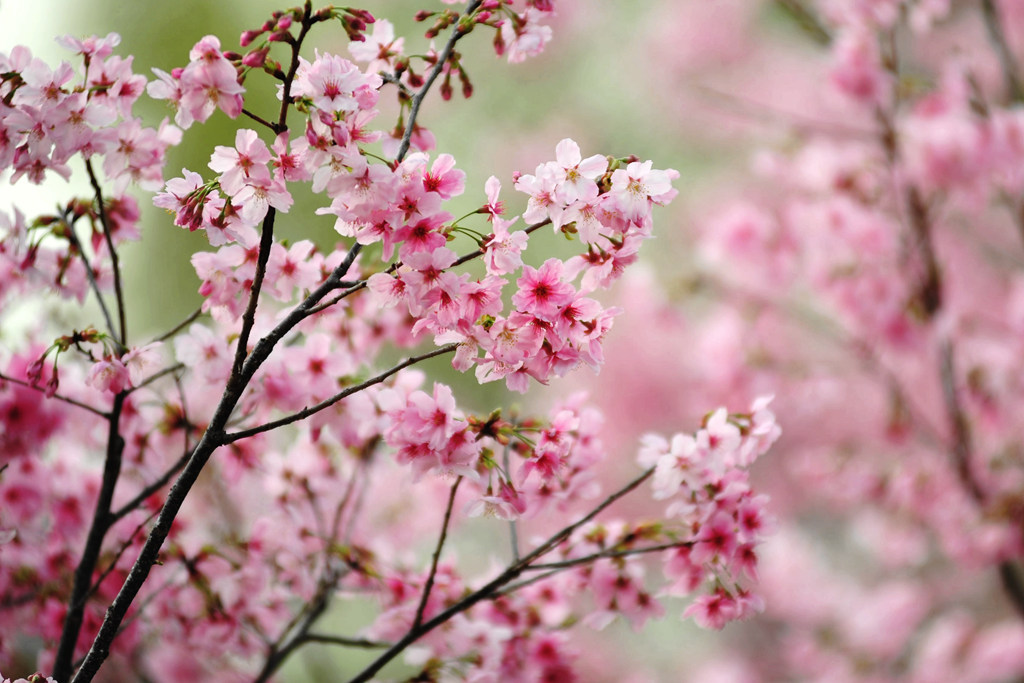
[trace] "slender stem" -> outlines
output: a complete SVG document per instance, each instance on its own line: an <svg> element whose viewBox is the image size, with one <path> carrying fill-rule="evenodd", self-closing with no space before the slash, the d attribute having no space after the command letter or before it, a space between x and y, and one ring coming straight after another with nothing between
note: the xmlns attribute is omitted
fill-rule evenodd
<svg viewBox="0 0 1024 683"><path fill-rule="evenodd" d="M382 71L378 72L384 82L394 85L399 89L401 93L411 98L412 94L411 90L393 73Z"/></svg>
<svg viewBox="0 0 1024 683"><path fill-rule="evenodd" d="M347 397L369 387L380 383L401 370L424 360L452 352L457 348L458 344L449 344L426 353L411 357L381 373L361 383L347 388L311 407L302 410L282 418L256 427L223 435L223 443L228 444L262 433L270 431L300 421L321 411L337 403Z"/></svg>
<svg viewBox="0 0 1024 683"><path fill-rule="evenodd" d="M253 681L253 683L266 683L291 653L307 642L312 642L307 635L312 626L326 610L329 603L330 595L337 583L338 578L335 572L328 569L313 598L300 613L300 619L291 627L287 629L275 643L271 645L264 667Z"/></svg>
<svg viewBox="0 0 1024 683"><path fill-rule="evenodd" d="M91 159L86 159L85 165L96 200L97 210L106 244L110 253L111 263L113 274L115 295L118 309L119 334L118 341L122 347L127 348L126 308L123 290L118 253L113 242L112 231L104 203L103 194L92 165Z"/></svg>
<svg viewBox="0 0 1024 683"><path fill-rule="evenodd" d="M986 505L985 493L972 470L973 449L968 420L956 385L955 350L950 336L944 336L939 343L939 366L938 370L952 443L949 448L960 482L980 507ZM924 262L925 271L918 295L928 319L933 319L943 304L942 278L933 244L931 220L920 190L911 184L904 194L907 215L919 254ZM1024 584L1012 561L1006 560L997 565L1004 592L1019 615L1024 619ZM890 166L894 168L899 160L896 130L891 116L879 110L877 116L881 129L881 142ZM893 74L899 76L895 58L893 58Z"/></svg>
<svg viewBox="0 0 1024 683"><path fill-rule="evenodd" d="M357 478L362 465L361 463L353 471L349 477L346 486L345 491L336 507L330 530L330 537L336 539L340 532L344 512L352 498L355 488Z"/></svg>
<svg viewBox="0 0 1024 683"><path fill-rule="evenodd" d="M771 105L740 94L718 89L706 84L697 84L692 87L702 95L710 97L720 102L721 108L727 109L729 113L741 116L758 125L776 123L790 129L811 134L822 133L836 137L867 141L874 140L874 132L865 128L836 121L823 120L813 116Z"/></svg>
<svg viewBox="0 0 1024 683"><path fill-rule="evenodd" d="M193 454L191 451L186 451L173 465L156 480L142 489L136 496L116 510L111 512L111 523L116 522L137 508L147 499L168 484L174 475L180 471L185 465Z"/></svg>
<svg viewBox="0 0 1024 683"><path fill-rule="evenodd" d="M556 562L545 563L533 565L528 569L532 570L563 570L592 563L598 560L626 557L636 555L654 553L686 546L693 546L692 542L673 542L652 546L619 550L610 549L579 557Z"/></svg>
<svg viewBox="0 0 1024 683"><path fill-rule="evenodd" d="M610 559L645 554L655 553L680 547L691 546L693 542L674 542L649 547L620 550L608 550L581 557L563 561L533 565L527 569L531 571L544 571L542 573L511 585L496 593L493 597L499 597L513 593L520 589L554 576L570 568L581 566L594 562L600 559Z"/></svg>
<svg viewBox="0 0 1024 683"><path fill-rule="evenodd" d="M517 563L520 558L518 532L518 521L515 519L510 519L508 523L509 525L509 537L512 561ZM510 445L506 445L503 451L503 465L506 476L510 476Z"/></svg>
<svg viewBox="0 0 1024 683"><path fill-rule="evenodd" d="M184 364L180 363L173 364L175 365L164 368L141 380L139 384L132 387L127 390L127 393L132 393L148 385L153 383L159 379L166 376L171 375L185 368Z"/></svg>
<svg viewBox="0 0 1024 683"><path fill-rule="evenodd" d="M255 314L270 252L273 242L273 228L276 209L270 206L263 224L260 247L256 270L250 292L250 298L243 319L243 325L239 335L232 371L232 380L240 376L247 352L248 340L255 322ZM283 81L281 105L277 125L269 124L276 134L287 130L287 116L291 103L291 88L300 63L300 48L313 23L312 2L308 0L305 4L299 36L292 45L291 63Z"/></svg>
<svg viewBox="0 0 1024 683"><path fill-rule="evenodd" d="M485 253L485 249L478 249L460 257L453 263L451 267L455 267L478 257ZM525 228L522 232L529 234L551 223L551 219L544 219Z"/></svg>
<svg viewBox="0 0 1024 683"><path fill-rule="evenodd" d="M440 556L447 537L452 512L457 491L464 477L459 476L452 485L446 507L441 530L432 558L430 570L422 592L421 599L416 612L413 624L414 629L422 624L423 618L435 580Z"/></svg>
<svg viewBox="0 0 1024 683"><path fill-rule="evenodd" d="M186 327L196 320L202 313L202 308L200 307L196 309L187 317L168 331L158 337L153 340L155 341L163 342L173 337Z"/></svg>
<svg viewBox="0 0 1024 683"><path fill-rule="evenodd" d="M960 480L968 490L974 500L984 502L985 495L972 471L972 454L971 437L967 421L956 385L953 344L949 339L944 339L940 345L940 353L939 366L943 397L952 434L952 453Z"/></svg>
<svg viewBox="0 0 1024 683"><path fill-rule="evenodd" d="M366 639L354 638L315 633L307 633L302 637L305 642L315 643L332 644L348 647L370 649L381 649L391 647L392 643L381 641L375 641Z"/></svg>
<svg viewBox="0 0 1024 683"><path fill-rule="evenodd" d="M299 34L292 46L291 62L282 84L282 103L275 132L280 133L287 130L287 116L292 102L291 93L292 86L300 64L300 49L310 29L315 22L313 13L311 0L306 0Z"/></svg>
<svg viewBox="0 0 1024 683"><path fill-rule="evenodd" d="M84 265L87 278L99 305L108 330L110 334L119 345L124 347L118 339L117 327L115 328L112 317L94 274L93 269L88 257L75 231L73 224L65 220L63 223L67 230L68 239L79 254Z"/></svg>
<svg viewBox="0 0 1024 683"><path fill-rule="evenodd" d="M158 562L160 549L185 498L216 448L220 445L219 438L232 410L241 396L243 386L231 385L225 391L210 423L178 478L172 486L146 541L118 594L108 608L103 622L86 656L71 683L87 683L92 680L109 654L111 646L131 606L154 565Z"/></svg>
<svg viewBox="0 0 1024 683"><path fill-rule="evenodd" d="M109 419L110 413L94 407L78 400L64 396L60 394L55 394L49 397L88 411L96 415L105 419ZM18 379L0 372L0 383L5 382L10 382L41 393L45 393L46 389L23 380Z"/></svg>
<svg viewBox="0 0 1024 683"><path fill-rule="evenodd" d="M276 133L278 132L276 126L272 123L247 109L243 108L241 112L243 115L264 126Z"/></svg>
<svg viewBox="0 0 1024 683"><path fill-rule="evenodd" d="M255 309L272 241L272 230L275 211L271 207L265 220L256 274L237 347L231 376L208 426L185 466L170 490L154 526L118 594L108 608L100 629L71 683L87 683L92 680L109 654L111 646L132 604L158 558L160 549L185 499L214 451L226 442L224 428L250 380L281 339L308 315L308 311L316 305L341 282L361 248L359 244L354 245L345 261L313 292L247 353L248 339L254 324ZM298 66L301 43L313 21L311 0L305 2L301 33L294 44L291 64L283 84L281 113L275 131L286 131L287 114L291 101L290 89ZM462 35L456 27L426 82L414 98L416 112L430 86L441 72L457 40ZM415 111L410 117L401 148L396 160L401 160L407 152L416 116ZM481 0L473 0L466 11L471 14L479 5ZM123 314L123 302L117 285L118 299ZM71 667L67 666L62 680L67 680ZM115 279L119 282L115 256ZM100 204L101 220L106 219Z"/></svg>

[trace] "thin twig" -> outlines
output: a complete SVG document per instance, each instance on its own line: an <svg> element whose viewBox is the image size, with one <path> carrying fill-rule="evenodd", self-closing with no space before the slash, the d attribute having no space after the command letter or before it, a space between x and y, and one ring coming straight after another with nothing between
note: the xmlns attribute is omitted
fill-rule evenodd
<svg viewBox="0 0 1024 683"><path fill-rule="evenodd" d="M335 297L309 309L308 315L312 315L328 308L359 291L368 287L368 280L361 280L354 283L338 283L339 286L347 286L347 289ZM477 249L456 259L449 268L450 269L477 258L486 252L482 249ZM530 234L543 227L551 224L551 219L545 219L524 228L523 233ZM389 274L396 271L403 265L401 261L394 261L382 272Z"/></svg>
<svg viewBox="0 0 1024 683"><path fill-rule="evenodd" d="M277 641L270 646L265 665L252 683L266 683L290 654L307 642L312 642L307 636L313 625L327 609L331 595L339 580L339 574L327 567L313 597L282 632Z"/></svg>
<svg viewBox="0 0 1024 683"><path fill-rule="evenodd" d="M500 597L511 594L523 588L552 577L570 568L591 563L601 559L610 559L659 552L680 547L691 546L693 542L676 542L641 548L622 550L606 550L586 556L565 561L533 565L527 571L543 571L543 573L509 585L504 589L494 594L494 598Z"/></svg>
<svg viewBox="0 0 1024 683"><path fill-rule="evenodd" d="M192 451L186 451L175 463L156 480L142 489L138 494L110 515L112 523L119 520L140 506L144 501L157 492L169 483L172 477L182 469L192 455Z"/></svg>
<svg viewBox="0 0 1024 683"><path fill-rule="evenodd" d="M705 84L696 84L691 87L700 95L710 97L721 102L721 105L711 105L751 120L758 124L769 122L775 122L798 131L826 133L830 135L858 140L870 140L874 138L873 132L867 129L842 123L838 121L827 121L816 118L761 102L739 94L727 92Z"/></svg>
<svg viewBox="0 0 1024 683"><path fill-rule="evenodd" d="M413 95L412 91L393 73L381 71L378 74L384 82L391 84L396 85L401 93L411 98Z"/></svg>
<svg viewBox="0 0 1024 683"><path fill-rule="evenodd" d="M105 419L109 418L110 414L92 406L74 399L58 394L53 394L50 398L55 399L68 404L88 411L96 415ZM26 381L18 379L0 372L0 383L5 382L11 382L20 386L42 393L46 392L45 387L41 387Z"/></svg>
<svg viewBox="0 0 1024 683"><path fill-rule="evenodd" d="M153 383L159 379L168 375L171 375L185 368L184 364L180 363L164 368L145 378L138 384L126 390L127 393L132 393L148 385Z"/></svg>
<svg viewBox="0 0 1024 683"><path fill-rule="evenodd" d="M956 386L953 345L949 339L943 339L940 344L939 369L943 395L947 416L951 430L953 459L960 479L975 501L984 502L985 495L972 471L972 456L971 438L965 413L959 397L959 393Z"/></svg>
<svg viewBox="0 0 1024 683"><path fill-rule="evenodd" d="M513 563L520 561L518 530L518 519L510 519L508 523L509 525L509 537L511 553ZM503 450L503 465L506 476L511 477L510 466L510 454L511 446L507 443Z"/></svg>
<svg viewBox="0 0 1024 683"><path fill-rule="evenodd" d="M441 530L432 558L430 570L424 586L419 604L417 608L413 624L413 628L420 626L424 615L434 583L441 553L447 537L451 515L453 508L456 494L463 477L459 476L452 485L446 507Z"/></svg>
<svg viewBox="0 0 1024 683"><path fill-rule="evenodd" d="M276 134L278 132L274 124L261 117L247 109L243 108L241 113L247 117L271 130Z"/></svg>
<svg viewBox="0 0 1024 683"><path fill-rule="evenodd" d="M363 467L363 463L359 463L353 470L348 479L345 490L335 509L335 513L332 520L330 534L330 539L337 539L341 529L341 524L345 510L352 498L359 472Z"/></svg>
<svg viewBox="0 0 1024 683"><path fill-rule="evenodd" d="M346 637L315 633L308 633L303 636L303 642L330 644L338 645L348 647L368 649L381 649L391 647L392 643L388 642Z"/></svg>
<svg viewBox="0 0 1024 683"><path fill-rule="evenodd" d="M72 223L64 220L64 226L67 231L67 236L72 245L81 257L90 286L94 293L112 339L122 348L124 347L118 336L117 329L114 325L112 317L101 291L88 256L83 248Z"/></svg>
<svg viewBox="0 0 1024 683"><path fill-rule="evenodd" d="M563 570L592 563L602 559L611 559L658 552L688 546L692 546L692 542L673 542L652 546L618 550L610 549L579 557L555 562L532 565L528 570Z"/></svg>
<svg viewBox="0 0 1024 683"><path fill-rule="evenodd" d="M242 325L238 338L231 374L231 382L241 382L242 368L248 353L248 341L255 323L255 318L262 286L266 273L266 269L271 249L274 243L273 234L276 211L275 207L270 207L263 221L260 246L254 275L247 305L242 317Z"/></svg>
<svg viewBox="0 0 1024 683"><path fill-rule="evenodd" d="M127 347L126 306L123 291L118 253L113 242L111 225L104 204L103 194L92 165L91 159L86 159L85 165L95 197L97 206L97 213L99 217L103 234L110 256L113 274L115 295L117 304L120 333L117 340L123 348Z"/></svg>
<svg viewBox="0 0 1024 683"><path fill-rule="evenodd" d="M114 570L119 560L130 546L137 533L153 520L158 512L158 510L154 510L141 522L140 522L128 537L124 541L107 568L94 582L86 598L87 599L93 596L99 589L103 582Z"/></svg>
<svg viewBox="0 0 1024 683"><path fill-rule="evenodd" d="M820 45L825 46L829 45L833 39L830 32L815 14L800 0L776 0L776 4L786 12L810 38Z"/></svg>
<svg viewBox="0 0 1024 683"><path fill-rule="evenodd" d="M58 657L62 673L57 679L74 683L90 683L107 657L131 606L159 557L159 552L184 501L212 454L222 443L223 430L249 381L280 340L297 322L296 316L289 316L260 342L249 357L244 357L248 339L240 339L237 357L243 358L229 380L207 428L168 495L141 551L117 595L107 609L104 619L77 673L71 679L70 654L65 654L63 661ZM302 40L312 22L312 2L307 0L299 38L293 46L292 64L285 79L279 128L284 129L291 98L289 94L292 81L299 64L298 55ZM264 222L265 239L261 240L261 259L264 272L271 242L270 227ZM315 305L330 290L320 288L308 297L304 305ZM62 647L67 641L72 649L77 639L77 627L75 638L62 638ZM254 309L259 290L254 286L250 303ZM109 503L105 509L96 513L106 520L109 510ZM114 410L111 419L112 426L116 423L119 412ZM272 225L274 212L271 208L267 215ZM123 446L123 440L118 434L115 439ZM73 595L71 608L75 607ZM261 270L258 264L257 278ZM111 460L108 454L108 467Z"/></svg>
<svg viewBox="0 0 1024 683"><path fill-rule="evenodd" d="M361 383L344 389L333 396L315 405L274 421L248 429L222 435L221 441L225 445L262 433L270 431L302 420L332 406L338 402L351 395L382 382L399 371L424 360L452 352L457 349L458 344L452 343L438 348L432 351L412 357Z"/></svg>
<svg viewBox="0 0 1024 683"><path fill-rule="evenodd" d="M986 494L972 471L973 449L967 416L960 399L956 381L954 344L949 336L944 336L939 342L939 365L938 370L952 443L948 447L961 484L981 508L986 504ZM918 297L928 319L933 321L943 304L943 283L932 238L932 224L927 207L919 189L910 184L904 191L905 220L909 223L920 258L924 260L924 279L919 288ZM1024 584L1013 562L1007 559L997 566L1004 591L1016 611L1024 619ZM893 175L894 186L899 187L895 176L899 153L893 117L880 110L876 114L880 127L880 140ZM899 75L895 51L891 60L894 77Z"/></svg>
<svg viewBox="0 0 1024 683"><path fill-rule="evenodd" d="M201 307L198 307L187 317L168 331L158 337L155 338L154 341L163 342L175 336L176 334L196 320L203 312Z"/></svg>
<svg viewBox="0 0 1024 683"><path fill-rule="evenodd" d="M1008 44L998 9L994 0L982 0L981 5L984 22L988 36L1000 64L1007 93L1012 103L1019 103L1024 101L1024 89L1022 85L1016 59Z"/></svg>

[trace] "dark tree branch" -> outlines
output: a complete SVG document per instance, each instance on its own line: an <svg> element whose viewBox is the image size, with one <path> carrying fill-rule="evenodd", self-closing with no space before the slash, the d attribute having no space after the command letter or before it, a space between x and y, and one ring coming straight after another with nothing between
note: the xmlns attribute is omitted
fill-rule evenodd
<svg viewBox="0 0 1024 683"><path fill-rule="evenodd" d="M424 635L480 602L493 596L502 588L516 579L524 572L529 570L532 563L552 550L568 538L578 529L592 520L605 509L616 501L637 488L653 474L655 468L650 468L608 497L583 517L555 534L519 561L511 565L497 577L480 588L455 603L431 619L411 629L397 642L348 683L364 683L368 681L389 662L399 655L410 645Z"/></svg>
<svg viewBox="0 0 1024 683"><path fill-rule="evenodd" d="M255 311L270 249L275 210L271 207L264 222L256 273L245 315L230 379L206 429L174 484L140 553L118 594L110 605L99 631L71 683L90 683L109 654L111 645L154 564L158 561L160 549L184 501L214 451L226 442L224 429L249 382L283 337L310 314L310 310L339 285L361 248L359 244L354 245L343 263L315 291L311 293L248 352L248 339L254 324ZM293 45L291 65L284 79L281 112L275 132L286 131L287 114L292 101L290 90L299 62L300 47L309 28L314 22L311 0L305 2L300 35ZM420 103L442 70L456 42L463 34L456 25L435 67L415 98L397 161L401 160L407 152ZM294 639L281 648L284 655L299 645ZM472 14L479 6L480 0L473 0L466 11ZM320 615L310 610L308 625ZM71 667L66 667L65 681ZM439 349L433 355L445 352Z"/></svg>
<svg viewBox="0 0 1024 683"><path fill-rule="evenodd" d="M244 324L236 352L235 366L221 399L208 426L171 490L141 551L119 592L109 607L99 631L75 676L70 678L75 637L67 645L68 621L61 645L66 654L57 660L61 675L54 674L59 680L74 683L90 683L109 654L111 646L134 600L159 557L159 551L185 498L212 454L222 443L223 430L250 379L280 338L276 338L264 345L259 358L245 356L248 338L253 324L256 305L272 241L272 232L275 210L271 207L264 222L259 261ZM285 79L279 128L283 131L291 101L290 88L299 64L298 57L302 41L313 22L311 1L306 0L300 37L293 46L292 65ZM110 444L119 443L117 462L118 472L123 441L116 429L119 407L112 411ZM107 498L104 510L97 509L93 528L109 524L110 502ZM77 600L89 586L90 573L80 580L76 574L76 593L79 583L84 584ZM76 606L76 594L72 594L69 616ZM76 635L82 621L80 613L74 628ZM108 469L113 460L108 452ZM95 567L95 555L91 563Z"/></svg>
<svg viewBox="0 0 1024 683"><path fill-rule="evenodd" d="M258 675L254 678L253 683L266 683L283 663L289 655L304 644L312 641L307 635L312 626L326 610L329 604L330 596L336 585L338 578L335 572L328 569L327 573L320 582L316 593L311 600L298 615L299 619L295 621L286 628L278 640L270 646L266 662Z"/></svg>
<svg viewBox="0 0 1024 683"><path fill-rule="evenodd" d="M261 117L247 109L243 108L241 113L252 120L266 127L276 134L278 133L277 128L274 124Z"/></svg>
<svg viewBox="0 0 1024 683"><path fill-rule="evenodd" d="M450 37L439 55L436 63L424 80L424 84L412 98L409 118L403 136L398 153L395 160L399 162L403 160L408 151L421 104L434 82L442 72L456 44L465 34L460 31L458 23L453 27ZM480 5L482 0L472 0L465 10L465 16L472 16Z"/></svg>
<svg viewBox="0 0 1024 683"><path fill-rule="evenodd" d="M123 450L125 443L119 432L120 419L126 395L123 391L115 395L108 426L107 449L101 486L91 524L80 560L75 570L73 586L54 663L53 677L62 682L71 678L75 646L77 642L84 616L84 609L91 589L93 573L97 565L105 536L112 523L111 508L114 491L121 470Z"/></svg>
<svg viewBox="0 0 1024 683"><path fill-rule="evenodd" d="M242 318L242 325L237 342L236 350L231 373L231 382L237 382L241 380L242 368L248 353L248 341L255 323L255 317L263 281L266 274L266 268L274 241L273 233L276 211L275 207L270 207L263 222L260 246L255 272L246 309Z"/></svg>
<svg viewBox="0 0 1024 683"><path fill-rule="evenodd" d="M180 363L164 368L145 378L137 385L129 388L125 392L130 394L157 381L161 378L175 373L185 368L184 364Z"/></svg>
<svg viewBox="0 0 1024 683"><path fill-rule="evenodd" d="M320 312L336 304L368 286L367 279L352 283L338 283L339 286L347 286L345 290L333 298L309 309L306 315L312 315ZM484 249L477 249L458 258L449 268L450 269L463 264L484 254ZM526 227L523 231L527 234L531 234L540 228L551 224L551 219L546 219ZM384 272L389 274L396 271L402 266L402 261L394 261Z"/></svg>

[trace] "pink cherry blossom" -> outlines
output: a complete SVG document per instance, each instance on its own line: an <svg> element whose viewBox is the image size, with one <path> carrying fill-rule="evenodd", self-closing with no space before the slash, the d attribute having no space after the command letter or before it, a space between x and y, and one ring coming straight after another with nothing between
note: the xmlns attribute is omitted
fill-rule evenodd
<svg viewBox="0 0 1024 683"><path fill-rule="evenodd" d="M92 365L85 381L88 385L100 391L115 393L121 392L128 388L131 384L129 372L121 360L108 358L97 362Z"/></svg>
<svg viewBox="0 0 1024 683"><path fill-rule="evenodd" d="M250 181L255 184L269 183L271 179L267 164L271 158L270 152L254 130L242 129L236 132L235 148L217 146L209 164L211 169L221 174L218 181L227 195L233 197Z"/></svg>
<svg viewBox="0 0 1024 683"><path fill-rule="evenodd" d="M561 199L567 204L571 204L581 199L592 199L597 197L598 189L595 180L607 170L608 164L607 159L600 155L594 155L584 160L577 143L568 138L559 142L556 148L556 159L559 167L555 172L557 191Z"/></svg>
<svg viewBox="0 0 1024 683"><path fill-rule="evenodd" d="M548 322L555 322L561 308L570 303L575 293L572 286L562 280L562 262L556 259L548 259L538 270L527 265L523 269L523 274L517 281L520 290L513 296L513 303L522 311L531 314Z"/></svg>
<svg viewBox="0 0 1024 683"><path fill-rule="evenodd" d="M484 248L485 252L484 257L488 273L494 275L504 275L517 271L523 264L521 254L526 248L529 236L525 231L510 232L509 229L516 221L507 221L492 215L492 233L487 239Z"/></svg>
<svg viewBox="0 0 1024 683"><path fill-rule="evenodd" d="M627 219L635 223L640 223L648 213L651 201L672 193L671 181L675 173L671 171L652 170L652 162L630 162L625 169L616 169L612 174L612 183L611 194L615 199Z"/></svg>
<svg viewBox="0 0 1024 683"><path fill-rule="evenodd" d="M423 175L423 186L426 191L438 194L441 198L446 199L462 194L464 188L465 172L454 168L455 158L448 154L442 154L433 163L430 171Z"/></svg>

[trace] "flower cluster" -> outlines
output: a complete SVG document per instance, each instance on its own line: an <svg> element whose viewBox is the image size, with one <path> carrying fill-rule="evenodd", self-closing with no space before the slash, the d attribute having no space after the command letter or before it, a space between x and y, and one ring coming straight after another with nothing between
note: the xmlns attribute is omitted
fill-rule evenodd
<svg viewBox="0 0 1024 683"><path fill-rule="evenodd" d="M731 415L722 407L706 417L705 426L694 435L678 434L669 441L657 435L646 436L638 458L642 465L654 468L653 486L655 499L671 501L665 516L678 522L688 535L688 544L675 550L665 563L665 575L674 582L668 592L688 595L708 579L713 585L710 595L698 597L685 613L703 626L720 629L727 621L745 617L763 608L762 602L741 584L757 580L757 547L774 526L766 509L767 496L753 494L745 469L770 448L781 432L768 406L771 397L755 400L748 413Z"/></svg>
<svg viewBox="0 0 1024 683"><path fill-rule="evenodd" d="M66 61L54 70L24 47L15 48L10 54L0 54L0 170L12 169L11 183L25 176L32 182L41 184L48 170L68 179L71 171L67 163L74 155L104 158L103 172L121 191L131 180L150 190L162 182L161 171L163 156L168 146L178 142L181 132L163 122L158 129L144 128L139 120L131 115L132 107L143 92L145 78L132 72L132 60L111 54L120 39L113 33L105 38L83 42L67 38L61 44L81 56L84 66L80 74Z"/></svg>
<svg viewBox="0 0 1024 683"><path fill-rule="evenodd" d="M220 47L220 41L216 36L208 35L195 44L189 54L190 62L185 68L174 70L170 73L155 69L158 80L151 82L147 87L148 94L155 99L168 99L176 111L175 121L181 128L188 128L195 122L204 123L218 108L233 119L241 113L245 89L240 83L236 68L225 56Z"/></svg>
<svg viewBox="0 0 1024 683"><path fill-rule="evenodd" d="M131 111L144 89L145 78L132 72L132 59L112 54L120 38L112 33L105 38L61 39L60 44L79 55L80 69L64 61L55 70L21 46L0 55L0 172L9 171L11 184L23 178L38 185L54 174L67 179L71 172L69 161L76 156L86 160L88 171L98 181L100 168L115 193L99 204L91 200L72 200L63 204L58 214L38 217L28 223L16 208L13 217L0 213L0 297L20 291L43 282L63 295L84 300L92 280L105 289L112 284L108 250L127 240L139 238L137 201L124 192L130 183L152 191L162 184L162 167L167 149L180 141L182 131L164 121L156 128L146 127ZM89 238L79 234L79 221L88 222Z"/></svg>

